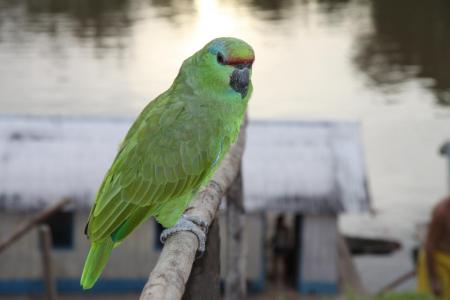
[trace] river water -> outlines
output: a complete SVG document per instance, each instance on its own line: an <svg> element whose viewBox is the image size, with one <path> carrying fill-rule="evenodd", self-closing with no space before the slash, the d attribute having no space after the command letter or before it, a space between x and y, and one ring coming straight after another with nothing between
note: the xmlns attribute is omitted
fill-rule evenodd
<svg viewBox="0 0 450 300"><path fill-rule="evenodd" d="M447 192L447 163L438 154L438 147L450 137L450 3L446 0L354 0L184 0L0 0L0 114L136 115L146 103L168 87L175 76L182 60L216 36L238 36L252 44L256 52L253 81L255 88L249 111L251 119L360 120L362 127L362 134L367 162L369 183L376 215L352 215L341 218L341 229L348 233L397 238L411 244L416 224L427 221L431 207Z"/></svg>

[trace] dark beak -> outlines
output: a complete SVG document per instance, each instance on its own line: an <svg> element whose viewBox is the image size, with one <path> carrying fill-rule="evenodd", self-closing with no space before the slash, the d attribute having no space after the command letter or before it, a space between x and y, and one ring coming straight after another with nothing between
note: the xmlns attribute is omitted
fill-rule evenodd
<svg viewBox="0 0 450 300"><path fill-rule="evenodd" d="M230 85L233 89L235 91L241 94L241 98L244 98L247 94L250 77L249 67L247 66L243 66L239 65L239 67L237 66L233 72L230 78Z"/></svg>

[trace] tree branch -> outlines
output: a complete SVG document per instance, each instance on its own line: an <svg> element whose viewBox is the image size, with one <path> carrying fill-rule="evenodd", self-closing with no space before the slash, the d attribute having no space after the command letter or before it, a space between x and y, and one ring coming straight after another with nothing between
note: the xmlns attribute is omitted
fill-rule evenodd
<svg viewBox="0 0 450 300"><path fill-rule="evenodd" d="M29 231L35 226L40 223L44 221L55 213L59 211L67 204L72 200L68 198L65 198L52 206L40 212L31 218L31 219L20 224L12 234L4 240L0 242L0 253L5 250L10 246L17 240Z"/></svg>
<svg viewBox="0 0 450 300"><path fill-rule="evenodd" d="M140 297L140 300L174 300L181 299L185 289L185 285L189 277L198 247L198 241L196 236L190 232L181 231L174 234L167 239L157 263L150 275ZM245 129L243 124L237 143L233 145L210 182L196 197L185 211L185 215L194 216L204 221L208 224L211 224L217 212L221 199L233 181L239 169L245 142Z"/></svg>

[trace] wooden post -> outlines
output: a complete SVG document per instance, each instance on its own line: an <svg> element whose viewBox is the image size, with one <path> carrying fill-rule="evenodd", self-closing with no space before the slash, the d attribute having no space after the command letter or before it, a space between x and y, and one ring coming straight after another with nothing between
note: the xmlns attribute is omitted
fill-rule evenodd
<svg viewBox="0 0 450 300"><path fill-rule="evenodd" d="M368 293L362 282L359 272L354 264L353 259L344 238L341 234L338 234L338 263L339 277L341 278L343 290L350 290L354 295L362 298L363 297L368 295Z"/></svg>
<svg viewBox="0 0 450 300"><path fill-rule="evenodd" d="M207 237L207 250L203 256L195 261L188 281L187 282L185 291L182 300L220 300L220 244L219 223L215 218L209 229Z"/></svg>
<svg viewBox="0 0 450 300"><path fill-rule="evenodd" d="M53 271L51 257L51 246L52 242L51 231L48 225L40 225L39 228L39 233L40 249L42 257L42 275L44 282L46 298L49 300L57 300L56 293L56 286Z"/></svg>
<svg viewBox="0 0 450 300"><path fill-rule="evenodd" d="M448 172L447 178L448 180L448 188L450 191L450 141L448 141L441 146L440 151L441 154L447 156Z"/></svg>
<svg viewBox="0 0 450 300"><path fill-rule="evenodd" d="M32 219L21 224L18 227L11 236L0 242L0 253L6 249L22 236L35 226L37 224L45 220L53 214L58 211L62 209L65 205L71 201L70 199L64 199L52 206L40 212L36 215L32 217Z"/></svg>
<svg viewBox="0 0 450 300"><path fill-rule="evenodd" d="M394 289L398 286L406 281L414 278L417 274L415 269L412 270L402 275L382 288L379 292L376 293L377 296L380 296Z"/></svg>
<svg viewBox="0 0 450 300"><path fill-rule="evenodd" d="M238 173L230 187L227 194L226 226L227 226L226 270L225 287L225 300L240 300L245 298L246 290L245 254L243 237L245 224L245 216L243 200L243 186L241 169L239 169Z"/></svg>

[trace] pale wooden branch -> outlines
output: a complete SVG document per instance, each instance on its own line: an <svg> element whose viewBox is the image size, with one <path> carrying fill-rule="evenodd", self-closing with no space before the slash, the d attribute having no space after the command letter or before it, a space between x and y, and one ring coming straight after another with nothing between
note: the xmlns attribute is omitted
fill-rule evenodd
<svg viewBox="0 0 450 300"><path fill-rule="evenodd" d="M174 300L181 299L185 289L185 285L189 277L198 247L198 241L196 236L190 232L182 231L176 233L169 237L165 243L157 263L150 275L140 297L141 300ZM192 202L185 212L186 215L198 217L208 224L211 224L216 214L222 197L235 178L240 166L241 158L244 150L245 138L245 131L242 127L238 142L233 145L221 164L213 178L206 187L197 196Z"/></svg>
<svg viewBox="0 0 450 300"><path fill-rule="evenodd" d="M414 269L408 272L403 274L397 278L393 281L381 288L375 295L380 296L394 289L405 282L414 278L417 274L416 270Z"/></svg>
<svg viewBox="0 0 450 300"><path fill-rule="evenodd" d="M0 242L0 253L5 250L10 246L17 240L29 231L35 226L40 223L44 221L55 213L59 211L72 200L68 198L65 198L52 206L33 216L30 220L26 221L19 225L17 229L8 237L4 240Z"/></svg>

